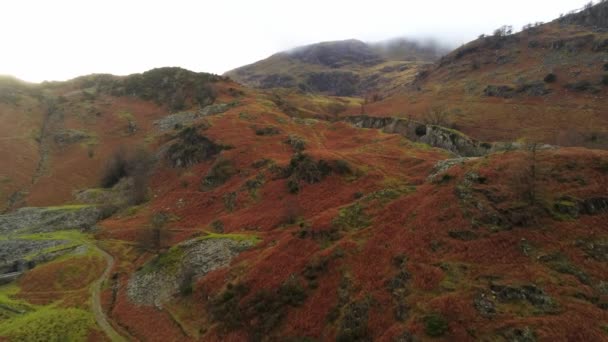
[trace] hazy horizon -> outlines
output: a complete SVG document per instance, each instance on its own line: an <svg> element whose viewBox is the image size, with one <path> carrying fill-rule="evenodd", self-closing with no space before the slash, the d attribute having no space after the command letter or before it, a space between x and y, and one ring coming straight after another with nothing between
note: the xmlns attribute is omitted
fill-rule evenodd
<svg viewBox="0 0 608 342"><path fill-rule="evenodd" d="M489 2L478 0L459 1L411 2L377 0L372 3L349 1L314 1L290 4L276 0L249 2L243 1L203 3L189 0L161 1L133 1L126 3L114 0L89 2L62 0L52 2L27 0L0 4L0 9L4 15L0 28L5 34L0 62L0 74L9 75L31 82L67 80L84 74L103 73L122 75L142 72L156 67L177 66L192 70L221 74L229 70L252 63L278 52L317 42L351 39L373 42L402 37L419 40L433 39L443 45L456 46L466 43L483 33L488 34L501 25L513 25L517 31L526 23L553 20L563 13L582 7L586 1L574 0Z"/></svg>

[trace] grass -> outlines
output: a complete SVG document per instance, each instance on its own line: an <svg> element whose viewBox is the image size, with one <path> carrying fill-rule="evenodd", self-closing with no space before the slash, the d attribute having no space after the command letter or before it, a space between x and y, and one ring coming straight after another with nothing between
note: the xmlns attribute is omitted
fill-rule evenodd
<svg viewBox="0 0 608 342"><path fill-rule="evenodd" d="M371 220L365 212L360 203L356 203L349 206L340 209L338 216L333 220L333 225L341 229L346 230L357 230L362 229L367 227L371 224Z"/></svg>
<svg viewBox="0 0 608 342"><path fill-rule="evenodd" d="M255 244L259 243L261 240L258 236L249 234L225 234L209 232L204 232L207 234L197 239L199 240L222 239L229 239L235 241L240 241L251 242Z"/></svg>
<svg viewBox="0 0 608 342"><path fill-rule="evenodd" d="M32 305L29 304L23 300L13 298L20 291L18 286L13 283L6 285L0 287L0 326L4 320L9 319L13 317L21 312L25 312L29 311L33 309Z"/></svg>
<svg viewBox="0 0 608 342"><path fill-rule="evenodd" d="M71 205L66 205L58 206L46 207L45 210L51 211L68 210L72 210L74 211L91 207L93 207L92 205L86 204L73 204Z"/></svg>
<svg viewBox="0 0 608 342"><path fill-rule="evenodd" d="M37 233L33 234L21 235L15 238L21 239L30 240L66 240L83 242L88 241L91 239L90 235L81 232L77 230L63 230L65 231L60 231L45 233Z"/></svg>
<svg viewBox="0 0 608 342"><path fill-rule="evenodd" d="M165 269L171 272L177 271L184 255L182 248L179 246L173 246L166 252L161 254L143 267L142 272L144 274L153 272L161 269Z"/></svg>
<svg viewBox="0 0 608 342"><path fill-rule="evenodd" d="M90 331L95 328L95 321L92 313L83 310L72 308L61 308L51 305L29 313L13 317L0 323L0 336L16 341L81 341L86 339Z"/></svg>

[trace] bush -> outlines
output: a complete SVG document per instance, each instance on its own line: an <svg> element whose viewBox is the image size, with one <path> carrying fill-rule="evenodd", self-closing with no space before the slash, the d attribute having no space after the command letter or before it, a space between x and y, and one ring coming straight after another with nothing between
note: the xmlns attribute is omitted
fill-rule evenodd
<svg viewBox="0 0 608 342"><path fill-rule="evenodd" d="M425 333L432 337L439 337L445 334L448 330L448 323L444 317L438 314L433 314L424 317Z"/></svg>
<svg viewBox="0 0 608 342"><path fill-rule="evenodd" d="M204 192L215 188L223 184L227 181L234 175L238 173L238 171L235 167L232 161L228 160L220 160L215 163L207 175L202 181L201 188Z"/></svg>
<svg viewBox="0 0 608 342"><path fill-rule="evenodd" d="M286 142L288 144L292 147L295 152L302 152L306 147L306 143L304 139L296 135L290 134Z"/></svg>
<svg viewBox="0 0 608 342"><path fill-rule="evenodd" d="M129 204L136 205L144 202L147 198L149 174L150 170L155 162L155 158L150 153L143 149L139 148L129 154L123 146L116 151L113 154L107 162L102 173L100 184L102 188L110 188L117 184L122 178L131 178L133 183L133 188L130 193Z"/></svg>
<svg viewBox="0 0 608 342"><path fill-rule="evenodd" d="M544 79L544 82L548 83L552 83L556 82L557 78L556 74L550 73L546 75Z"/></svg>
<svg viewBox="0 0 608 342"><path fill-rule="evenodd" d="M276 135L280 134L280 130L278 128L274 127L265 127L263 128L259 128L255 130L255 134L259 136L269 136Z"/></svg>
<svg viewBox="0 0 608 342"><path fill-rule="evenodd" d="M353 171L350 165L347 161L343 160L335 160L331 169L336 173L340 175L348 175L353 174Z"/></svg>
<svg viewBox="0 0 608 342"><path fill-rule="evenodd" d="M602 84L606 86L608 86L608 73L607 75L603 75L602 80Z"/></svg>

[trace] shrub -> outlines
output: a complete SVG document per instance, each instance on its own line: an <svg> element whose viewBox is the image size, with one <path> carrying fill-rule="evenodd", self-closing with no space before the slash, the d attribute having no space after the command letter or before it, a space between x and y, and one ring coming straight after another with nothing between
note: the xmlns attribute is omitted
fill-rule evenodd
<svg viewBox="0 0 608 342"><path fill-rule="evenodd" d="M113 153L103 169L100 184L102 188L109 188L115 185L123 178L131 178L133 183L133 187L128 200L129 204L136 205L144 202L147 198L148 183L150 170L155 162L155 158L150 153L143 149L139 148L129 154L123 146Z"/></svg>
<svg viewBox="0 0 608 342"><path fill-rule="evenodd" d="M239 305L240 299L249 292L249 288L243 284L240 283L235 285L231 284L228 284L226 290L211 300L209 309L212 316L215 320L220 322L227 328L233 329L241 327L245 322L244 320L245 314L241 309Z"/></svg>
<svg viewBox="0 0 608 342"><path fill-rule="evenodd" d="M290 134L286 142L286 143L290 145L295 152L302 152L306 147L306 143L304 139L296 135Z"/></svg>
<svg viewBox="0 0 608 342"><path fill-rule="evenodd" d="M591 83L591 82L584 80L573 83L569 83L565 85L565 88L569 90L581 92L588 91L595 92L598 90Z"/></svg>
<svg viewBox="0 0 608 342"><path fill-rule="evenodd" d="M346 230L356 230L364 228L370 225L371 223L369 218L359 203L354 204L349 206L341 209L338 216L333 220L333 225L341 229Z"/></svg>
<svg viewBox="0 0 608 342"><path fill-rule="evenodd" d="M608 86L608 74L604 75L603 74L602 80L602 84L606 86Z"/></svg>
<svg viewBox="0 0 608 342"><path fill-rule="evenodd" d="M544 79L544 82L548 83L552 83L556 82L557 78L556 74L550 73L546 75Z"/></svg>
<svg viewBox="0 0 608 342"><path fill-rule="evenodd" d="M343 160L335 160L331 169L336 173L340 175L348 175L353 174L353 171L350 165L347 161Z"/></svg>
<svg viewBox="0 0 608 342"><path fill-rule="evenodd" d="M182 296L187 296L193 293L193 285L195 274L194 270L188 269L182 276L182 278L179 285L179 291Z"/></svg>
<svg viewBox="0 0 608 342"><path fill-rule="evenodd" d="M280 130L278 128L274 127L265 127L263 128L259 128L255 130L255 134L259 136L269 136L276 135L280 134Z"/></svg>
<svg viewBox="0 0 608 342"><path fill-rule="evenodd" d="M445 334L448 330L448 324L445 318L439 314L432 314L424 317L425 333L432 337L439 337Z"/></svg>
<svg viewBox="0 0 608 342"><path fill-rule="evenodd" d="M238 173L238 171L235 167L232 161L223 159L215 163L207 175L203 180L201 186L201 190L208 191L217 187L223 184L227 181L234 175Z"/></svg>
<svg viewBox="0 0 608 342"><path fill-rule="evenodd" d="M214 220L211 224L212 230L216 233L224 233L224 225L222 221L220 220Z"/></svg>
<svg viewBox="0 0 608 342"><path fill-rule="evenodd" d="M351 341L365 341L369 340L368 325L368 316L369 304L367 300L365 300L358 302L350 303L343 308L343 316L336 339L336 341L344 342Z"/></svg>

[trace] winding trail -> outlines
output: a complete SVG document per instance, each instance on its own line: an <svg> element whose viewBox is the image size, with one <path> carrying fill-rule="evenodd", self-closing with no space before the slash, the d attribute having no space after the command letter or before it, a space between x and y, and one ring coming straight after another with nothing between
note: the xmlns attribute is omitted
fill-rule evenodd
<svg viewBox="0 0 608 342"><path fill-rule="evenodd" d="M116 331L108 321L101 305L101 289L103 284L108 278L115 262L114 258L109 254L100 248L94 245L90 245L106 259L107 265L101 277L93 284L91 294L91 308L94 314L96 322L110 340L114 342L119 341L128 341Z"/></svg>

